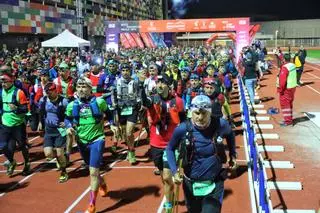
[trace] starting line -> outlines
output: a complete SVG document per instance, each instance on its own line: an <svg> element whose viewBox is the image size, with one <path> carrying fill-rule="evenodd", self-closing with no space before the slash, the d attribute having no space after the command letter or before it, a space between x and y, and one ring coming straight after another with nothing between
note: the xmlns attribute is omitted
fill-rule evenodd
<svg viewBox="0 0 320 213"><path fill-rule="evenodd" d="M256 139L278 139L280 138L278 134L272 133L263 133L261 134L256 134Z"/></svg>
<svg viewBox="0 0 320 213"><path fill-rule="evenodd" d="M253 117L255 116L250 116L250 119L253 120L262 121L266 121L270 120L270 117L266 116L259 116Z"/></svg>
<svg viewBox="0 0 320 213"><path fill-rule="evenodd" d="M293 182L277 181L268 181L268 185L269 189L274 190L302 190L302 186L301 182Z"/></svg>
<svg viewBox="0 0 320 213"><path fill-rule="evenodd" d="M271 161L265 160L264 163L265 168L269 168L284 169L290 169L294 168L294 165L289 161Z"/></svg>
<svg viewBox="0 0 320 213"><path fill-rule="evenodd" d="M258 128L263 129L274 129L274 128L273 124L254 124L254 126L256 129L260 129Z"/></svg>
<svg viewBox="0 0 320 213"><path fill-rule="evenodd" d="M264 108L264 105L260 104L256 105L253 105L253 108L256 109L260 109ZM249 108L252 108L251 104L250 106L249 104Z"/></svg>
<svg viewBox="0 0 320 213"><path fill-rule="evenodd" d="M284 146L278 145L268 145L264 146L260 145L258 147L258 151L261 152L267 151L268 152L284 152Z"/></svg>

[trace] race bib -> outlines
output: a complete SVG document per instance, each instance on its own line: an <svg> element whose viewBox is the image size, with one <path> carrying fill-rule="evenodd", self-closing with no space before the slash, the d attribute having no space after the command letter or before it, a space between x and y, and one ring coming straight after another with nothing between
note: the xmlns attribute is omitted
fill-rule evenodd
<svg viewBox="0 0 320 213"><path fill-rule="evenodd" d="M67 135L66 130L65 128L57 128L61 136L64 137Z"/></svg>
<svg viewBox="0 0 320 213"><path fill-rule="evenodd" d="M188 110L187 114L187 118L191 118L192 117L192 113L191 110Z"/></svg>
<svg viewBox="0 0 320 213"><path fill-rule="evenodd" d="M193 195L196 196L205 196L211 193L215 188L215 182L211 181L197 181L192 184L193 191Z"/></svg>
<svg viewBox="0 0 320 213"><path fill-rule="evenodd" d="M167 162L168 161L167 158L167 151L166 153L165 149L162 157L163 161ZM175 150L175 155L176 161L178 159L179 155L179 150Z"/></svg>
<svg viewBox="0 0 320 213"><path fill-rule="evenodd" d="M133 108L131 107L126 107L121 110L121 115L131 115L133 112Z"/></svg>

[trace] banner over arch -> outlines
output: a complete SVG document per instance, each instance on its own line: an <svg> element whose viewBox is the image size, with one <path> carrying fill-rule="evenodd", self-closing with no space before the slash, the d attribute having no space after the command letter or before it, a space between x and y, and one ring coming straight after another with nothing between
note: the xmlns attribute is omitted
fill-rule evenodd
<svg viewBox="0 0 320 213"><path fill-rule="evenodd" d="M151 33L152 32L162 33L167 32L236 32L236 57L238 60L241 49L245 46L249 45L250 39L249 31L250 29L250 22L249 18L220 18L218 19L187 19L165 20L152 20L130 21L106 21L106 49L115 49L117 52L119 45L119 33L126 32Z"/></svg>

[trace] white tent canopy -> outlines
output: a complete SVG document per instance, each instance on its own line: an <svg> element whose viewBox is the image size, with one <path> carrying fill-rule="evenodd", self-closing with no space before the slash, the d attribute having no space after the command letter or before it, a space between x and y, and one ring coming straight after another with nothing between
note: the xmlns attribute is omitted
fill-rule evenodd
<svg viewBox="0 0 320 213"><path fill-rule="evenodd" d="M66 29L61 33L53 38L50 39L41 43L42 47L75 47L86 46L90 46L90 41L85 40L73 34L68 30Z"/></svg>

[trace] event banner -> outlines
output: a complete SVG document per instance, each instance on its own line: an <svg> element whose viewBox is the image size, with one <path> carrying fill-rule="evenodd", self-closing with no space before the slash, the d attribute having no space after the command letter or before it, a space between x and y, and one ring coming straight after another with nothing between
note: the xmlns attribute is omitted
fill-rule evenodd
<svg viewBox="0 0 320 213"><path fill-rule="evenodd" d="M202 32L207 31L205 32L212 31L237 31L237 26L242 24L245 25L249 25L248 18L227 18L225 19L189 19L167 20L157 20L139 21L140 32Z"/></svg>
<svg viewBox="0 0 320 213"><path fill-rule="evenodd" d="M120 25L121 32L154 32L152 33L161 32L197 32L230 31L237 31L240 25L244 26L245 25L250 26L249 18L219 18L217 19L187 19L165 20L152 20L130 21L118 21ZM108 25L109 21L106 22Z"/></svg>
<svg viewBox="0 0 320 213"><path fill-rule="evenodd" d="M121 32L139 32L139 21L120 21L120 26Z"/></svg>
<svg viewBox="0 0 320 213"><path fill-rule="evenodd" d="M119 48L119 42L120 26L119 22L115 21L109 21L107 25L106 26L106 48L107 50L111 50L117 52L118 52Z"/></svg>

